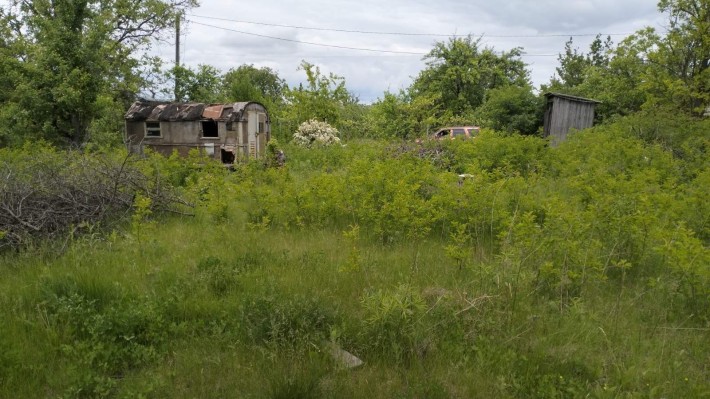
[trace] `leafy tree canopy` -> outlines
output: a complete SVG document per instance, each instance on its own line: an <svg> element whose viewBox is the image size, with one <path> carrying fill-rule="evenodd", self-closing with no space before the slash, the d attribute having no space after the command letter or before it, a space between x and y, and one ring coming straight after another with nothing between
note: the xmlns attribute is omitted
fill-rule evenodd
<svg viewBox="0 0 710 399"><path fill-rule="evenodd" d="M231 101L255 101L263 103L269 106L274 106L283 102L285 82L275 71L268 67L256 68L255 66L244 64L235 69L231 69L223 76L222 91L224 97Z"/></svg>
<svg viewBox="0 0 710 399"><path fill-rule="evenodd" d="M142 73L149 61L136 58L138 53L149 48L153 40L167 34L177 14L197 5L197 0L15 0L0 12L0 46L3 60L0 64L0 69L4 76L10 76L11 87L0 98L0 136L1 144L33 138L45 138L53 142L68 145L80 145L88 140L91 123L102 110L102 105L123 107L142 86ZM6 90L8 82L0 80Z"/></svg>
<svg viewBox="0 0 710 399"><path fill-rule="evenodd" d="M678 104L682 110L695 114L702 114L706 107L710 105L710 0L661 0L658 4L658 9L668 15L668 26L666 35L655 42L648 55L649 67L647 77L648 87L653 99L665 103Z"/></svg>
<svg viewBox="0 0 710 399"><path fill-rule="evenodd" d="M531 87L508 86L506 87L492 89L488 92L486 101L478 110L479 119L484 126L503 132L511 133L534 134L537 132L542 116L543 104L540 97L536 96L532 91Z"/></svg>
<svg viewBox="0 0 710 399"><path fill-rule="evenodd" d="M555 90L563 90L573 88L583 83L589 68L594 67L605 68L609 63L609 54L613 47L613 43L609 36L603 43L600 35L597 35L594 41L591 43L589 52L586 54L581 53L578 48L573 47L573 39L571 38L565 43L565 53L558 55L559 66L556 69L557 76L552 76L551 88Z"/></svg>
<svg viewBox="0 0 710 399"><path fill-rule="evenodd" d="M627 115L645 108L670 108L692 115L702 115L710 104L710 22L710 0L662 0L658 2L658 9L669 17L666 32L659 32L649 27L640 30L621 41L615 48L609 39L602 43L598 36L586 55L573 48L571 40L567 43L564 54L559 55L560 65L557 69L557 74L543 90L561 91L593 98L603 102L597 109L602 119L617 115Z"/></svg>
<svg viewBox="0 0 710 399"><path fill-rule="evenodd" d="M287 112L290 119L299 123L312 119L328 122L332 125L337 126L341 120L342 111L347 106L357 104L358 100L346 87L344 78L333 73L323 74L318 66L302 61L299 69L305 71L307 79L305 83L292 88L286 87L284 94L289 106Z"/></svg>
<svg viewBox="0 0 710 399"><path fill-rule="evenodd" d="M509 86L529 86L529 73L525 64L520 58L523 49L517 48L500 53L491 48L481 48L481 40L468 36L464 38L452 38L447 42L436 42L434 47L425 57L427 66L417 77L411 89L414 97L423 95L437 98L436 103L439 113L447 112L453 115L463 115L474 110L483 104L487 90Z"/></svg>
<svg viewBox="0 0 710 399"><path fill-rule="evenodd" d="M182 66L175 66L169 73L176 84L174 93L176 101L186 101L211 103L220 101L219 92L222 80L221 73L218 69L209 65L201 64L195 69Z"/></svg>

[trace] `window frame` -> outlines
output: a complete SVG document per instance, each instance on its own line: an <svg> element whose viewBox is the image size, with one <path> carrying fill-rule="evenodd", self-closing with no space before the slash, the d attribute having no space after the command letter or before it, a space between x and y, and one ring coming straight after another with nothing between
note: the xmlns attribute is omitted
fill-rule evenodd
<svg viewBox="0 0 710 399"><path fill-rule="evenodd" d="M211 140L218 139L220 138L219 133L219 125L217 121L211 120L202 120L200 125L201 129L200 131L201 133L201 139L206 139ZM215 135L205 135L205 126L206 122L208 124L214 124L214 129Z"/></svg>
<svg viewBox="0 0 710 399"><path fill-rule="evenodd" d="M257 115L257 119L256 134L266 133L266 130L267 118L265 113L258 112Z"/></svg>
<svg viewBox="0 0 710 399"><path fill-rule="evenodd" d="M144 138L162 138L162 126L160 121L145 121L144 128ZM157 135L152 133L157 132ZM148 126L152 124L154 126Z"/></svg>

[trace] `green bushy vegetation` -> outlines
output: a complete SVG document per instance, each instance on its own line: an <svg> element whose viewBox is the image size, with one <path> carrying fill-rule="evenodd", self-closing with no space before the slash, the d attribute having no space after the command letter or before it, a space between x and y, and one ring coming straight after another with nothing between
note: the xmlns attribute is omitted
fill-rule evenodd
<svg viewBox="0 0 710 399"><path fill-rule="evenodd" d="M235 166L233 172L199 158L151 157L130 162L154 188L158 181L191 205L190 215L163 213L153 209L146 193L136 195L131 212L101 229L65 230L60 248L40 242L0 254L0 397L443 397L703 397L709 395L710 258L707 211L709 125L705 121L685 123L682 130L640 115L573 135L559 147L549 147L543 139L484 131L476 140L443 142L351 141L343 146L307 148L285 145L288 161L284 167L266 167L259 161ZM365 364L349 371L330 355L333 343L361 358ZM24 159L20 150L4 150L7 169ZM55 166L57 157L48 156L35 161Z"/></svg>
<svg viewBox="0 0 710 399"><path fill-rule="evenodd" d="M435 43L412 85L365 106L348 89L344 78L303 60L306 81L289 87L271 68L243 65L224 73L209 65L162 70L160 60L137 57L181 14L198 5L194 0L164 0L139 3L55 0L0 5L0 370L0 398L580 398L710 398L710 119L703 117L708 105L708 0L659 0L658 9L670 16L665 33L646 27L616 44L597 36L585 55L568 42L553 79L535 92L521 47L501 52L470 36ZM194 152L187 157L146 154L138 159L118 148L123 111L140 91L181 101L222 102L253 100L267 104L272 137L265 158L227 168ZM555 147L538 135L545 91L555 91L597 99L597 127L573 133ZM481 132L474 140L419 140L439 126L481 124ZM342 348L365 362L352 370L342 363Z"/></svg>

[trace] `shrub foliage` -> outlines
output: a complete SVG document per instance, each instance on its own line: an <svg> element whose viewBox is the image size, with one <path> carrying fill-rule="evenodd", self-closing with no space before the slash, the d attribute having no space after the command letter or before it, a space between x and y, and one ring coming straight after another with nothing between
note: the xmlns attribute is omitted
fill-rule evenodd
<svg viewBox="0 0 710 399"><path fill-rule="evenodd" d="M32 240L61 237L66 234L89 230L98 224L115 222L131 215L137 198L147 199L149 208L154 211L178 211L188 204L174 189L171 185L161 181L160 176L150 175L141 169L141 162L128 156L123 152L98 155L73 151L67 152L58 151L40 144L26 147L20 150L1 149L0 156L3 160L0 169L3 178L0 184L0 246L16 247L29 244Z"/></svg>
<svg viewBox="0 0 710 399"><path fill-rule="evenodd" d="M3 151L4 192L20 191L23 207L38 198L86 199L82 204L106 204L101 219L71 219L48 234L16 233L18 226L4 227L6 244L16 234L24 240L57 237L68 244L60 257L47 247L37 255L4 253L0 274L0 335L0 395L41 396L50 391L61 397L180 397L229 396L230 392L255 392L254 396L371 397L701 397L709 391L705 358L710 311L710 256L707 212L708 182L708 123L691 121L681 129L648 134L654 122L634 117L574 135L554 149L541 139L485 131L469 141L395 142L352 141L346 146L283 146L289 160L279 168L259 160L228 169L194 155L187 158L152 156L137 161L120 154L62 154L50 149L32 158L25 151ZM342 348L366 362L358 371L344 373L333 348ZM122 220L105 239L94 241L83 224ZM194 203L194 218L174 218L157 211L173 208L188 200Z"/></svg>
<svg viewBox="0 0 710 399"><path fill-rule="evenodd" d="M309 147L317 145L327 146L340 143L339 134L338 130L326 122L325 122L312 119L300 124L297 130L293 135L293 143L300 146Z"/></svg>

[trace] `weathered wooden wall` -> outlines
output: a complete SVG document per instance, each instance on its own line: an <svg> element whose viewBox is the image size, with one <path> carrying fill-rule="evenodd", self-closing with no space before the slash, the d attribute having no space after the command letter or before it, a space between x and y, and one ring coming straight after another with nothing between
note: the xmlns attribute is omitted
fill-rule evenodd
<svg viewBox="0 0 710 399"><path fill-rule="evenodd" d="M141 146L148 147L155 151L164 155L169 156L176 149L181 156L186 156L192 148L197 148L202 150L210 156L219 159L219 154L220 138L224 136L225 128L224 123L218 123L219 132L220 137L210 138L202 137L202 132L201 121L182 121L160 122L161 133L161 137L151 137L145 135L145 130L146 122L142 121L138 122L128 121L126 124L126 134L129 139L129 150L138 153L142 152L142 149L136 146Z"/></svg>
<svg viewBox="0 0 710 399"><path fill-rule="evenodd" d="M192 106L200 112L190 116L190 121L176 117L153 112L156 103L136 103L135 112L130 110L126 117L125 138L129 151L142 154L144 147L169 156L175 150L184 157L192 149L196 148L205 154L216 159L222 159L222 150L228 151L234 154L232 159L243 160L263 157L266 145L270 138L270 129L267 110L260 103L237 103L224 108L212 105L199 108ZM217 137L205 137L202 122L212 119L217 125ZM160 136L146 136L147 123L160 123ZM180 115L181 107L191 111L190 104L177 104L173 114ZM243 113L233 115L235 109ZM201 115L204 109L205 115Z"/></svg>
<svg viewBox="0 0 710 399"><path fill-rule="evenodd" d="M593 126L594 118L595 101L589 101L582 99L575 99L562 97L553 95L548 95L548 101L547 110L545 114L544 128L545 136L552 136L552 143L555 144L565 140L570 130L573 129L581 130Z"/></svg>

